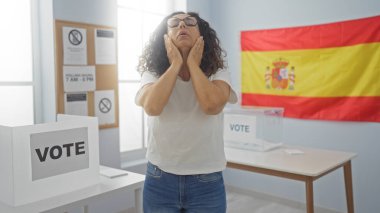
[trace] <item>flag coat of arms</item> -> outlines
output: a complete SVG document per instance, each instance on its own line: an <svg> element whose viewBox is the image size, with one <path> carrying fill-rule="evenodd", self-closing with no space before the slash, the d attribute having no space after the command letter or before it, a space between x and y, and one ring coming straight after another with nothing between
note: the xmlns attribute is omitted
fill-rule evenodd
<svg viewBox="0 0 380 213"><path fill-rule="evenodd" d="M380 16L366 18L332 23L317 25L276 29L241 31L242 106L260 106L281 107L285 109L285 117L309 119L348 121L361 121L380 122Z"/></svg>

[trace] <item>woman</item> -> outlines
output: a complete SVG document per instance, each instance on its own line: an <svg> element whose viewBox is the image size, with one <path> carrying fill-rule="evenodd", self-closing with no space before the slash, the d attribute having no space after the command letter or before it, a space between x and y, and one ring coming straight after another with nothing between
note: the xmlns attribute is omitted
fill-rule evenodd
<svg viewBox="0 0 380 213"><path fill-rule="evenodd" d="M202 19L195 13L176 12L166 17L159 25L153 34L140 59L139 69L142 73L141 87L136 96L136 104L143 107L148 116L148 146L147 155L148 161L146 177L143 194L143 208L146 213L160 212L169 213L175 212L222 213L226 211L226 199L223 179L221 170L225 169L226 162L224 154L222 112L223 108L227 102L233 103L237 102L236 93L231 89L228 71L224 70L223 51L219 45L219 40L216 36L216 32Z"/></svg>

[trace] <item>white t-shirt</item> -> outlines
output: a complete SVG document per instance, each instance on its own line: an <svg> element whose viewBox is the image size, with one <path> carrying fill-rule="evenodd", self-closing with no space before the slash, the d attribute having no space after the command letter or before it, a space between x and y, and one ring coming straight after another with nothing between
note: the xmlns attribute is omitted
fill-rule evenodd
<svg viewBox="0 0 380 213"><path fill-rule="evenodd" d="M183 81L178 77L168 102L159 116L148 116L148 147L146 156L150 162L158 166L163 171L179 175L202 174L215 172L225 170L226 162L224 151L223 132L223 117L222 113L215 115L208 115L203 112L199 105L191 80L187 81ZM236 94L232 89L230 82L230 73L225 70L221 70L210 77L210 80L223 80L231 86L229 101L231 103L237 103L237 98ZM154 82L159 79L149 72L144 72L142 76L140 89L145 85ZM140 96L140 90L136 96L136 104Z"/></svg>

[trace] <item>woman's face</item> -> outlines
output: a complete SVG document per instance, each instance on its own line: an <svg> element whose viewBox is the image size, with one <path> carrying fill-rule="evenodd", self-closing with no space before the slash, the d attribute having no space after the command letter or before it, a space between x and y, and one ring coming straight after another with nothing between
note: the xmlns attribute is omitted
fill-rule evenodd
<svg viewBox="0 0 380 213"><path fill-rule="evenodd" d="M188 14L177 14L168 19L167 23L168 31L168 36L172 39L174 43L178 48L183 50L187 49L191 49L199 36L200 38L200 34L196 18L192 17Z"/></svg>

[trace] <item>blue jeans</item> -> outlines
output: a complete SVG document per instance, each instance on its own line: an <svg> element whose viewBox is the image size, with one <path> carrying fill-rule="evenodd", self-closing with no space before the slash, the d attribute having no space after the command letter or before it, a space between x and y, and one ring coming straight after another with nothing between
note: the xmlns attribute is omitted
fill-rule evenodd
<svg viewBox="0 0 380 213"><path fill-rule="evenodd" d="M217 172L208 174L190 175L177 175L164 172L156 166L148 162L145 182L143 192L143 205L144 213L226 213L226 196L222 172Z"/></svg>

